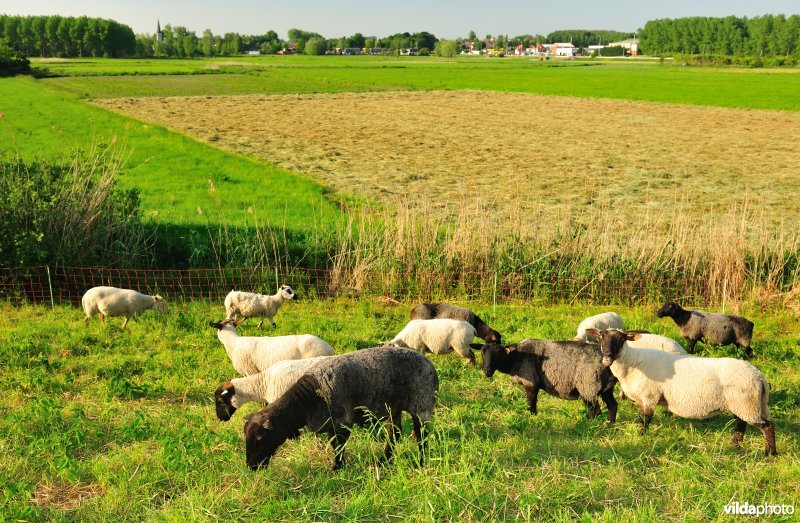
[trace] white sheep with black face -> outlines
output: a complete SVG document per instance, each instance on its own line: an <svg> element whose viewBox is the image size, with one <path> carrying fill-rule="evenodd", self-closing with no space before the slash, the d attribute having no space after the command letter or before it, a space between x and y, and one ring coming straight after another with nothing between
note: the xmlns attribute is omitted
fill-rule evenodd
<svg viewBox="0 0 800 523"><path fill-rule="evenodd" d="M262 327L265 316L275 328L276 325L273 319L281 305L286 301L299 299L294 290L289 286L284 284L280 286L275 295L264 295L239 291L233 291L229 292L224 301L226 312L226 320L243 320L249 318L260 317L258 327Z"/></svg>
<svg viewBox="0 0 800 523"><path fill-rule="evenodd" d="M774 424L768 419L769 386L763 374L751 364L735 358L708 358L674 354L660 350L633 348L627 341L634 341L641 335L614 329L602 331L593 330L591 334L601 339L602 364L607 365L618 380L626 396L638 404L642 421L643 429L647 429L656 405L662 405L675 415L687 418L702 419L717 413L732 412L735 421L733 443L738 446L744 438L745 427L749 424L759 429L765 437L765 455L776 455Z"/></svg>
<svg viewBox="0 0 800 523"><path fill-rule="evenodd" d="M98 286L87 290L81 299L82 307L86 315L84 322L87 327L90 319L97 314L103 322L105 317L111 317L126 316L121 328L126 326L130 318L134 318L146 310L166 311L166 304L160 295L146 295L133 290L117 288L108 286Z"/></svg>
<svg viewBox="0 0 800 523"><path fill-rule="evenodd" d="M334 351L330 345L319 337L310 334L264 337L255 337L239 336L236 330L237 322L225 320L221 322L210 322L209 325L217 330L217 337L222 342L235 370L246 376L266 370L278 361L293 360L333 355Z"/></svg>

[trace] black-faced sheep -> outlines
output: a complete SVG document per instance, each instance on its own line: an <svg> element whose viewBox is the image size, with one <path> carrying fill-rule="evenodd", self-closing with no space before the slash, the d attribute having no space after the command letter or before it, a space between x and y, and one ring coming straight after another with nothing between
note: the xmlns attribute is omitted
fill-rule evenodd
<svg viewBox="0 0 800 523"><path fill-rule="evenodd" d="M310 334L267 337L249 337L239 336L236 331L237 322L225 320L221 322L210 322L209 325L217 330L218 339L222 342L235 370L245 376L258 373L265 370L278 361L308 358L333 355L334 351L330 345L319 337Z"/></svg>
<svg viewBox="0 0 800 523"><path fill-rule="evenodd" d="M275 328L276 325L273 319L281 305L286 301L291 300L297 300L298 296L290 286L286 285L281 285L275 295L266 295L237 291L233 291L229 292L224 301L226 312L226 320L244 319L256 317L260 318L258 327L262 327L265 316Z"/></svg>
<svg viewBox="0 0 800 523"><path fill-rule="evenodd" d="M222 421L228 421L238 408L249 402L269 403L274 401L285 393L294 383L314 365L329 357L321 356L306 359L278 361L265 370L255 374L239 378L235 378L222 383L215 392L215 401L217 417Z"/></svg>
<svg viewBox="0 0 800 523"><path fill-rule="evenodd" d="M611 371L619 381L626 396L639 405L643 430L647 428L656 405L662 405L676 415L687 418L705 418L720 412L731 412L735 418L733 443L738 446L743 439L746 425L750 424L760 429L765 437L765 454L776 455L774 427L768 418L769 386L763 374L747 362L733 358L707 358L673 354L658 350L632 348L625 341L637 339L638 335L618 330L595 331L600 338L604 364L610 366Z"/></svg>
<svg viewBox="0 0 800 523"><path fill-rule="evenodd" d="M484 374L491 378L496 370L506 374L525 388L530 412L536 415L538 393L540 389L558 398L571 400L582 399L587 407L587 416L592 419L602 411L597 397L602 398L608 408L607 418L609 422L615 422L618 405L613 391L616 380L610 371L602 363L598 345L575 341L526 340L504 347L494 344L487 344L482 347Z"/></svg>
<svg viewBox="0 0 800 523"><path fill-rule="evenodd" d="M454 351L463 357L467 363L475 364L475 358L470 345L474 338L476 332L474 327L466 321L449 319L434 319L430 320L411 320L391 341L385 342L382 346L389 346L410 348L419 351L429 351L435 354L446 354Z"/></svg>
<svg viewBox="0 0 800 523"><path fill-rule="evenodd" d="M467 321L475 328L477 335L487 343L501 343L501 335L486 324L474 312L467 308L447 304L437 303L421 303L412 308L410 316L410 320L446 319L450 319Z"/></svg>
<svg viewBox="0 0 800 523"><path fill-rule="evenodd" d="M98 286L85 291L81 301L83 309L86 315L84 322L87 327L91 318L98 314L102 322L106 316L111 317L126 316L121 328L125 328L130 318L134 318L146 310L166 311L166 304L160 295L145 295L133 290L104 286Z"/></svg>
<svg viewBox="0 0 800 523"><path fill-rule="evenodd" d="M701 341L713 345L725 345L734 344L741 347L745 350L747 357L752 356L751 342L754 323L741 316L685 310L674 302L668 302L658 310L657 315L660 319L666 316L671 317L679 327L681 336L688 341L688 353L693 353L696 342Z"/></svg>
<svg viewBox="0 0 800 523"><path fill-rule="evenodd" d="M334 450L334 469L340 468L343 462L342 453L353 425L366 423L371 419L367 413L386 422L389 436L385 449L385 459L391 458L395 441L400 431L402 411L409 412L413 423L413 434L420 447L420 462L424 453L424 441L422 437L422 425L432 417L438 388L438 376L430 360L417 352L406 349L378 347L332 357L323 364L314 366L304 375L282 396L251 416L245 424L246 462L251 469L266 467L279 446L305 426L310 431L328 434Z"/></svg>

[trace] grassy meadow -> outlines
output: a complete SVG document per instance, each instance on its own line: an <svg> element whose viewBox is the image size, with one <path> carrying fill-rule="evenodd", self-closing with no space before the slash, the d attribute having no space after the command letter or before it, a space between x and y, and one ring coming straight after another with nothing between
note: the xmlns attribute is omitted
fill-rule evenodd
<svg viewBox="0 0 800 523"><path fill-rule="evenodd" d="M647 434L640 433L634 405L621 400L617 424L610 426L602 419L586 420L581 401L562 401L541 393L538 416L528 414L522 389L499 372L491 381L453 355L431 356L441 381L427 464L418 470L413 464L416 452L407 418L395 462L380 466L382 435L358 428L347 445L345 469L331 472L331 452L324 438L308 434L283 446L265 471L251 472L244 461L243 416L258 407L249 403L226 424L215 418L213 392L219 383L236 375L208 322L222 317L222 304L174 302L164 315L148 313L122 331L120 317L84 328L78 307L4 307L0 316L0 381L3 391L0 427L5 437L0 449L0 519L35 521L185 521L273 519L282 521L579 520L725 521L723 506L732 501L797 505L800 500L800 439L800 365L796 316L786 312L743 311L756 322L753 363L765 373L771 385L770 414L776 425L778 457L764 458L762 435L749 427L741 450L731 447L731 416L720 415L704 421L678 419L659 410ZM396 333L406 321L408 308L364 299L357 301L298 301L284 306L278 314L276 334L314 332L330 342L338 353L370 347ZM582 317L602 310L579 305L534 307L473 303L469 305L509 340L570 337ZM677 329L670 319L658 320L649 308L618 308L629 325L678 338ZM704 356L740 356L733 348L703 349ZM244 335L260 334L252 319L240 327Z"/></svg>

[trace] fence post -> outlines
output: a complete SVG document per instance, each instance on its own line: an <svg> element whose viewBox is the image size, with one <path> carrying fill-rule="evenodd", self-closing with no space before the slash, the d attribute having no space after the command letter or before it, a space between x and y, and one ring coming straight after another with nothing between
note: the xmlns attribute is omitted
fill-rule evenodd
<svg viewBox="0 0 800 523"><path fill-rule="evenodd" d="M726 302L727 290L728 278L726 277L724 281L723 292L722 310L722 314L725 314L725 308Z"/></svg>
<svg viewBox="0 0 800 523"><path fill-rule="evenodd" d="M46 266L46 270L48 282L49 291L51 304L51 309L54 309L54 301L52 285L50 271L49 266Z"/></svg>
<svg viewBox="0 0 800 523"><path fill-rule="evenodd" d="M497 286L497 272L495 271L494 275L493 296L493 315L496 315L496 306Z"/></svg>
<svg viewBox="0 0 800 523"><path fill-rule="evenodd" d="M275 289L277 290L280 286L279 279L278 267L276 265L275 267L275 271L276 285Z"/></svg>

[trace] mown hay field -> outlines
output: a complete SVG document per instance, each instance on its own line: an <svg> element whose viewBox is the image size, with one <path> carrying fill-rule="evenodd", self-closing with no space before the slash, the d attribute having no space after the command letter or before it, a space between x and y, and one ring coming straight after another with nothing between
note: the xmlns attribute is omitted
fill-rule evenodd
<svg viewBox="0 0 800 523"><path fill-rule="evenodd" d="M400 203L434 209L436 214L453 217L465 209L480 210L526 236L537 236L576 222L592 228L599 214L621 234L639 234L645 225L649 236L667 238L675 221L697 227L717 223L725 215L747 216L750 232L776 234L800 217L800 203L794 195L800 182L800 152L794 145L800 141L800 115L787 112L717 108L640 102L473 91L429 91L423 92L355 93L272 96L174 97L98 100L96 104L180 131L224 149L262 158L288 169L308 175L340 193L361 195L390 207Z"/></svg>

